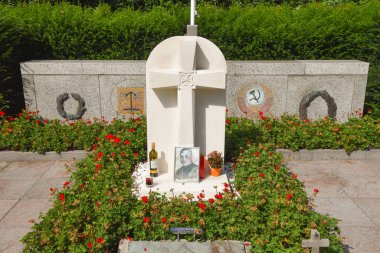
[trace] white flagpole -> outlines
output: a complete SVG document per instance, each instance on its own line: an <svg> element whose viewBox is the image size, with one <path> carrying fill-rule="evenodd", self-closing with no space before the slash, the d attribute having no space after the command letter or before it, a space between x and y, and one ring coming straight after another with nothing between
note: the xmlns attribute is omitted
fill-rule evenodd
<svg viewBox="0 0 380 253"><path fill-rule="evenodd" d="M190 17L190 25L194 25L195 9L195 3L196 5L195 1L197 0L191 0L191 4Z"/></svg>

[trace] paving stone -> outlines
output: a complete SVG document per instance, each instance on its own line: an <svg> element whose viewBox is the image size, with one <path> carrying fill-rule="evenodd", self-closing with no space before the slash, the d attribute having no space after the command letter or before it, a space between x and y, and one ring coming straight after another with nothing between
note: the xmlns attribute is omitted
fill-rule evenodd
<svg viewBox="0 0 380 253"><path fill-rule="evenodd" d="M3 178L20 178L24 177L28 178L33 177L39 177L43 175L54 163L54 161L37 161L35 162L14 162L8 165L4 170L0 172L0 179Z"/></svg>
<svg viewBox="0 0 380 253"><path fill-rule="evenodd" d="M299 180L305 183L305 190L309 196L313 195L314 187L319 189L318 197L324 197L322 198L331 197L349 197L343 189L345 185L345 180L334 174L333 175L333 171L325 168L317 170L309 167L314 165L310 163L294 162L290 162L289 166L292 172L298 175ZM317 161L313 161L317 163Z"/></svg>
<svg viewBox="0 0 380 253"><path fill-rule="evenodd" d="M33 177L29 178L0 178L0 200L15 200L19 199L37 182L38 178L36 177Z"/></svg>
<svg viewBox="0 0 380 253"><path fill-rule="evenodd" d="M316 211L320 213L327 214L340 220L339 226L376 226L365 214L351 199L347 198L322 198L318 197L315 199Z"/></svg>
<svg viewBox="0 0 380 253"><path fill-rule="evenodd" d="M175 253L179 252L184 253L191 253L195 252L200 253L212 253L216 252L221 253L242 253L246 252L243 242L233 241L217 241L197 242L175 241L135 241L129 242L123 239L119 245L119 253L138 253L142 252L163 253Z"/></svg>
<svg viewBox="0 0 380 253"><path fill-rule="evenodd" d="M11 210L0 222L0 228L32 228L33 223L29 221L33 220L38 221L38 219L40 212L44 213L48 210L51 205L50 200L38 199L25 199L17 203Z"/></svg>
<svg viewBox="0 0 380 253"><path fill-rule="evenodd" d="M69 181L69 178L59 177L55 178L43 178L38 181L24 196L23 198L26 199L51 199L50 190L51 187L56 188L62 189L63 188L63 184L65 181Z"/></svg>
<svg viewBox="0 0 380 253"><path fill-rule="evenodd" d="M354 198L380 198L380 175L372 176L366 175L368 176L360 175L353 175L352 179L351 177L346 179L347 184L346 185L343 189L347 194L349 197Z"/></svg>
<svg viewBox="0 0 380 253"><path fill-rule="evenodd" d="M18 201L19 200L0 200L0 221L8 212Z"/></svg>
<svg viewBox="0 0 380 253"><path fill-rule="evenodd" d="M9 164L8 162L0 162L0 171L1 171L6 168Z"/></svg>
<svg viewBox="0 0 380 253"><path fill-rule="evenodd" d="M22 243L20 240L24 235L30 231L30 229L24 228L11 228L7 229L0 229L0 252L19 253L21 253L24 247Z"/></svg>
<svg viewBox="0 0 380 253"><path fill-rule="evenodd" d="M75 168L75 162L73 161L56 161L46 172L43 176L42 178L49 178L60 177L64 177L66 178L70 176L71 172L68 172L67 170L67 166L69 166L73 171Z"/></svg>
<svg viewBox="0 0 380 253"><path fill-rule="evenodd" d="M370 218L372 222L378 226L380 226L380 198L361 198L359 199L353 199L353 200L358 207Z"/></svg>
<svg viewBox="0 0 380 253"><path fill-rule="evenodd" d="M379 238L380 231L380 227L366 227L362 226L358 227L347 227L343 226L341 229L341 236L343 237L344 247L344 252L349 253L378 253L380 248L380 242Z"/></svg>

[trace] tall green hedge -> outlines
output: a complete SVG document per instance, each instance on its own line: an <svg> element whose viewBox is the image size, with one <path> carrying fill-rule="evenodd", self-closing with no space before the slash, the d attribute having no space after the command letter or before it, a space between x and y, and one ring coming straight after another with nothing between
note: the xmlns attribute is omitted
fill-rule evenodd
<svg viewBox="0 0 380 253"><path fill-rule="evenodd" d="M228 60L286 60L309 59L356 59L371 62L371 70L380 64L380 1L374 0L360 5L352 3L338 5L334 7L318 3L293 8L287 5L271 6L240 7L236 5L230 8L222 8L209 5L201 5L196 8L200 15L196 20L199 26L199 35L208 38L220 48ZM134 11L130 9L122 9L112 12L109 5L101 5L95 9L81 7L64 3L55 5L47 4L22 4L14 7L9 5L0 5L0 16L14 19L13 25L19 27L27 40L19 42L23 58L58 59L146 59L153 48L164 39L171 36L184 34L189 15L187 7L175 6L168 8L154 8L149 11ZM373 106L380 103L377 95L371 94L371 90L377 90L380 83L377 71L371 71L369 87L373 87L369 91L367 103ZM13 75L18 75L16 70ZM12 57L16 61L20 59Z"/></svg>

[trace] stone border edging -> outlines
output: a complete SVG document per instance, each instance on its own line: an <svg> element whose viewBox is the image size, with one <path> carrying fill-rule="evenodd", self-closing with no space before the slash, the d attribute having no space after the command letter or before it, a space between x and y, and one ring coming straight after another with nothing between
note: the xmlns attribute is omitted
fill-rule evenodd
<svg viewBox="0 0 380 253"><path fill-rule="evenodd" d="M343 150L321 149L311 150L307 150L303 149L298 151L293 151L286 149L277 149L277 151L283 154L285 158L289 158L293 160L349 160L368 159L366 160L375 159L380 159L380 149L374 149L366 151L354 151L349 155ZM0 151L0 162L32 161L42 161L65 160L80 160L84 158L88 155L88 152L81 150L71 151L61 152L61 154L57 154L56 152L52 151L45 154L40 154L33 152L9 151Z"/></svg>
<svg viewBox="0 0 380 253"><path fill-rule="evenodd" d="M283 154L285 158L289 158L293 160L357 160L361 159L365 160L376 159L380 159L380 149L375 149L362 151L362 150L352 152L349 156L346 151L341 149L337 150L329 149L325 149L307 150L303 149L298 151L293 151L286 149L277 149L277 151Z"/></svg>
<svg viewBox="0 0 380 253"><path fill-rule="evenodd" d="M0 151L0 162L5 162L28 161L45 161L68 160L80 160L86 157L88 153L89 152L87 152L83 150L75 150L73 151L61 152L61 154L59 154L53 151L49 152L47 152L44 154L40 154L33 152L10 151Z"/></svg>

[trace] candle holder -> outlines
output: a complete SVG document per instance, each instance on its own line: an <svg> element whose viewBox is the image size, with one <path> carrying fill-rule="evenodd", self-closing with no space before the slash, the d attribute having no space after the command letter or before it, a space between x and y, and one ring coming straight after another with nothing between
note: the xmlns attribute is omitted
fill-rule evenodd
<svg viewBox="0 0 380 253"><path fill-rule="evenodd" d="M153 177L146 177L146 183L147 187L152 187L153 185Z"/></svg>

